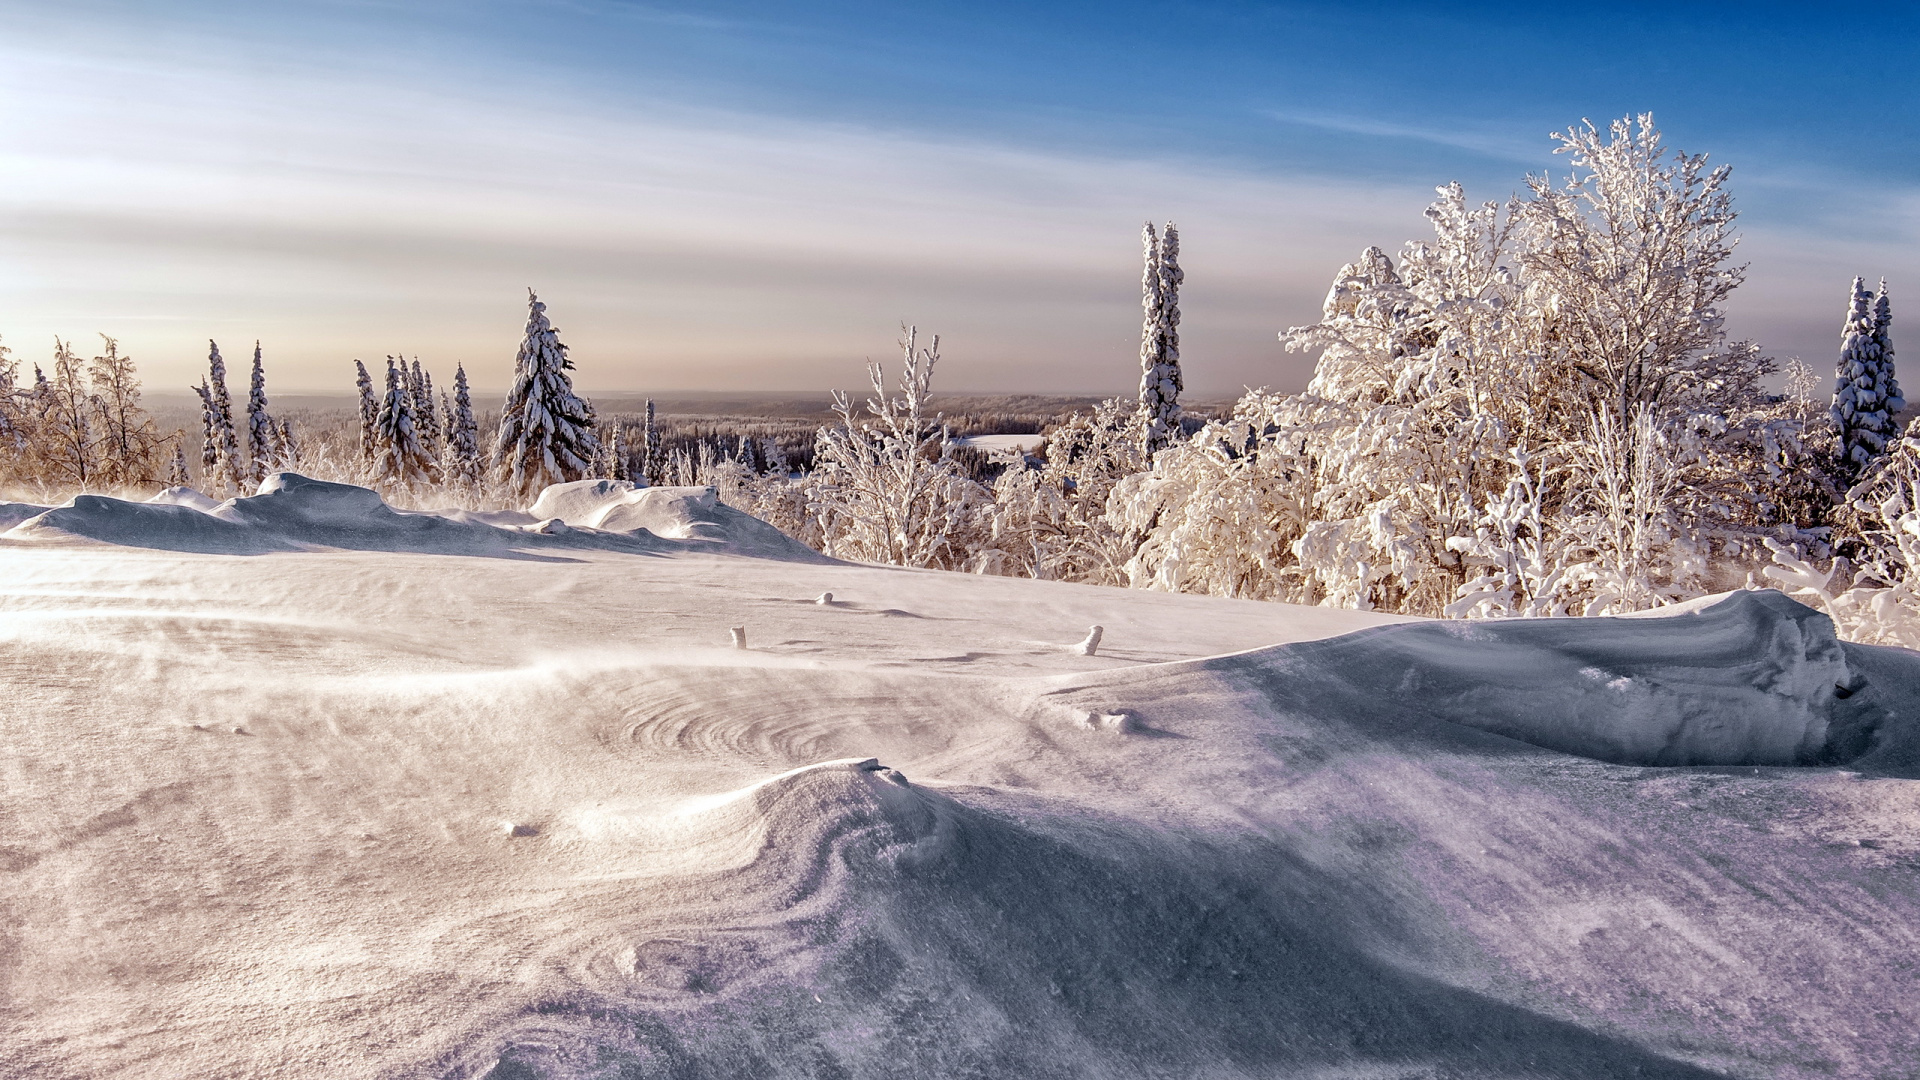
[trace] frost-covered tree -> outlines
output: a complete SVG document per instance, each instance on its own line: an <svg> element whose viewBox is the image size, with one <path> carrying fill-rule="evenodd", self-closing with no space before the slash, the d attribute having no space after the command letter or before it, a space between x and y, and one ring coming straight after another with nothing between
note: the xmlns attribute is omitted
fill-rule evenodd
<svg viewBox="0 0 1920 1080"><path fill-rule="evenodd" d="M640 476L650 485L661 483L663 472L662 450L659 431L656 422L655 403L650 397L646 403Z"/></svg>
<svg viewBox="0 0 1920 1080"><path fill-rule="evenodd" d="M815 467L807 486L810 507L821 523L825 552L836 557L914 567L959 568L975 545L971 532L979 528L989 507L987 491L958 470L946 424L925 411L938 355L938 337L924 348L918 345L916 327L902 327L902 370L895 393L889 393L880 365L871 364L868 371L874 394L862 417L843 393L835 392L834 410L839 422L820 429L816 438Z"/></svg>
<svg viewBox="0 0 1920 1080"><path fill-rule="evenodd" d="M408 387L413 399L414 412L424 439L431 450L437 451L437 444L440 440L441 423L434 399L434 392L430 372L426 371L416 356L412 363L409 375Z"/></svg>
<svg viewBox="0 0 1920 1080"><path fill-rule="evenodd" d="M301 447L289 420L281 419L278 424L275 455L279 468L288 469L298 469L302 463Z"/></svg>
<svg viewBox="0 0 1920 1080"><path fill-rule="evenodd" d="M413 409L413 398L408 389L406 368L390 357L388 361L385 396L376 421L376 444L375 471L381 483L401 488L437 482L440 476L432 456L422 442Z"/></svg>
<svg viewBox="0 0 1920 1080"><path fill-rule="evenodd" d="M173 442L171 455L166 475L165 482L168 487L191 487L191 479L184 450L179 440Z"/></svg>
<svg viewBox="0 0 1920 1080"><path fill-rule="evenodd" d="M249 433L246 478L251 487L256 488L270 472L278 468L277 454L278 430L274 420L268 411L268 401L264 387L264 371L261 344L257 341L253 356L247 412Z"/></svg>
<svg viewBox="0 0 1920 1080"><path fill-rule="evenodd" d="M453 400L447 419L447 452L445 460L447 482L469 489L479 484L483 471L483 464L480 458L477 426L472 408L469 384L462 365L457 365Z"/></svg>
<svg viewBox="0 0 1920 1080"><path fill-rule="evenodd" d="M100 480L101 440L93 420L95 409L81 361L67 342L55 338L54 376L44 386L39 439L41 453L45 466L44 479L61 487L88 490L98 486Z"/></svg>
<svg viewBox="0 0 1920 1080"><path fill-rule="evenodd" d="M376 428L380 405L375 395L369 374L363 362L356 358L355 363L359 410L359 448L362 461L371 463L376 455L377 441Z"/></svg>
<svg viewBox="0 0 1920 1080"><path fill-rule="evenodd" d="M1884 280L1877 296L1868 290L1862 278L1855 277L1849 312L1843 328L1841 355L1837 367L1831 414L1843 463L1850 479L1866 474L1897 434L1895 415L1905 406L1895 377L1890 329L1891 313Z"/></svg>
<svg viewBox="0 0 1920 1080"><path fill-rule="evenodd" d="M990 536L974 559L973 569L997 574L1115 585L1128 582L1127 565L1134 554L1140 531L1139 523L1108 518L1109 497L1117 485L1147 466L1137 406L1112 398L1088 413L1077 414L1047 430L1036 467L1023 454L1000 473L993 483L994 508ZM1142 505L1136 500L1122 500L1129 505Z"/></svg>
<svg viewBox="0 0 1920 1080"><path fill-rule="evenodd" d="M503 408L493 455L495 466L513 490L530 497L546 486L585 478L598 451L592 405L574 393L569 374L574 367L545 313L547 307L529 290L529 321L516 361L514 377Z"/></svg>
<svg viewBox="0 0 1920 1080"><path fill-rule="evenodd" d="M1144 451L1149 458L1179 436L1181 413L1178 398L1184 386L1179 361L1179 320L1178 291L1185 278L1178 264L1178 231L1171 221L1157 238L1151 221L1142 230L1144 264L1142 283L1143 326L1140 357L1142 372L1138 403Z"/></svg>
<svg viewBox="0 0 1920 1080"><path fill-rule="evenodd" d="M244 467L241 457L231 401L226 384L226 370L217 343L210 341L209 368L207 377L206 416L209 437L214 449L214 460L208 470L209 483L224 490L243 491Z"/></svg>
<svg viewBox="0 0 1920 1080"><path fill-rule="evenodd" d="M103 486L111 487L153 483L158 474L160 449L165 440L155 429L150 417L140 403L140 385L132 358L121 352L115 339L102 333L103 352L90 360L88 371L93 404L97 416L101 448L100 478Z"/></svg>

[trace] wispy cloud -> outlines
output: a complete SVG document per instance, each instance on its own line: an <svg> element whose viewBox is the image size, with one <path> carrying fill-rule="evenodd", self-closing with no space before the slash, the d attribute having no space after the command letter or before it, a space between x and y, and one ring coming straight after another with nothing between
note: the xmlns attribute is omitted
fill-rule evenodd
<svg viewBox="0 0 1920 1080"><path fill-rule="evenodd" d="M276 338L285 381L320 387L351 358L402 347L428 355L501 358L474 372L482 381L504 380L527 283L538 285L569 332L588 382L605 387L826 386L858 379L860 358L887 352L897 320L911 317L947 337L949 386L1124 390L1136 379L1138 229L1143 218L1178 218L1187 232L1190 383L1203 391L1303 383L1305 358L1281 353L1274 331L1309 316L1329 274L1366 243L1394 244L1417 226L1425 192L1290 180L1205 164L1053 154L982 142L687 108L603 109L568 100L392 80L350 87L279 71L269 85L201 71L165 71L17 53L0 56L0 89L14 94L52 83L76 89L7 120L0 158L0 289L10 342L88 331L108 313L200 315L172 336L150 318L97 328L122 333L170 379L185 377L210 335Z"/></svg>
<svg viewBox="0 0 1920 1080"><path fill-rule="evenodd" d="M1475 130L1454 125L1418 126L1362 116L1270 109L1262 114L1278 122L1332 132L1381 139L1416 142L1462 150L1494 159L1537 166L1551 158L1551 144L1544 131L1538 139L1522 138L1506 126L1498 130Z"/></svg>

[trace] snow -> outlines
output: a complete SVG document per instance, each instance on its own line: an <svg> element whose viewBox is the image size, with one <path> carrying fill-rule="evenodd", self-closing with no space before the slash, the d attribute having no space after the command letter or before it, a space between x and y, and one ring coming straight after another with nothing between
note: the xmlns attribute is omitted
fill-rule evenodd
<svg viewBox="0 0 1920 1080"><path fill-rule="evenodd" d="M1836 642L1825 619L1775 593L1737 592L1662 618L1452 622L1134 590L726 553L756 542L706 491L567 484L511 520L393 511L367 492L284 474L214 509L80 497L0 536L0 673L6 681L0 792L0 1074L61 1077L1274 1076L1826 1077L1898 1074L1918 1052L1918 654ZM1097 655L1074 648L1098 624Z"/></svg>
<svg viewBox="0 0 1920 1080"><path fill-rule="evenodd" d="M1029 453L1038 449L1045 441L1044 436L1037 434L994 434L959 437L950 440L954 446L970 448L991 454L1016 452Z"/></svg>

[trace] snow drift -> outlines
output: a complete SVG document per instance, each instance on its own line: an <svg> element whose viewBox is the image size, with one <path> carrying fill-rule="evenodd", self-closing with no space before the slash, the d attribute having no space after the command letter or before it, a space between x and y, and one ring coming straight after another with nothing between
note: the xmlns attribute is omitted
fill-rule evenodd
<svg viewBox="0 0 1920 1080"><path fill-rule="evenodd" d="M716 548L716 541L599 530L630 506L694 532L727 519L700 498L653 507L620 487L557 492L542 519L399 513L355 489L282 478L262 494L213 508L75 500L10 534L0 595L0 765L0 1075L69 1077L612 1078L981 1076L1814 1077L1899 1075L1920 1053L1920 918L1915 653L1839 644L1823 619L1773 593L1739 593L1654 619L1387 625L1375 614L823 562L635 557ZM119 529L137 546L24 541ZM449 559L481 536L527 558ZM201 553L238 541L277 547L268 559ZM1091 656L1070 647L1094 624L1105 629ZM128 524L178 537L167 550Z"/></svg>
<svg viewBox="0 0 1920 1080"><path fill-rule="evenodd" d="M1859 763L1898 769L1920 760L1920 653L1840 642L1828 617L1771 590L1733 592L1646 617L1421 622L1382 627L1343 636L1177 665L1215 673L1258 686L1277 711L1464 726L1552 750L1606 762L1656 766L1799 766Z"/></svg>
<svg viewBox="0 0 1920 1080"><path fill-rule="evenodd" d="M625 482L595 481L558 485L543 492L530 513L435 512L395 510L370 489L310 479L292 472L267 476L255 494L216 504L192 489L173 488L143 503L85 494L55 508L0 504L0 522L12 525L2 536L20 541L74 537L126 546L220 554L251 554L317 548L476 555L502 555L551 549L602 549L635 553L709 552L792 560L824 561L822 557L754 518L719 503L712 488L637 489Z"/></svg>

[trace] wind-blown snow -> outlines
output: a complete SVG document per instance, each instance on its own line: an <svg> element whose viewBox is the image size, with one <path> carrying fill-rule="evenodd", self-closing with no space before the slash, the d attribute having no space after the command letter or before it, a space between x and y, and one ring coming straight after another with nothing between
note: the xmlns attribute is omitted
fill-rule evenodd
<svg viewBox="0 0 1920 1080"><path fill-rule="evenodd" d="M517 520L396 512L357 490L286 477L212 510L87 498L36 514L0 539L0 735L0 1075L64 1077L1503 1076L1898 1076L1920 1053L1917 655L1836 642L1826 620L1774 593L1737 593L1665 618L1441 623L1209 598L725 553L758 542L707 495L569 486ZM1095 656L1075 648L1094 624L1105 628Z"/></svg>

